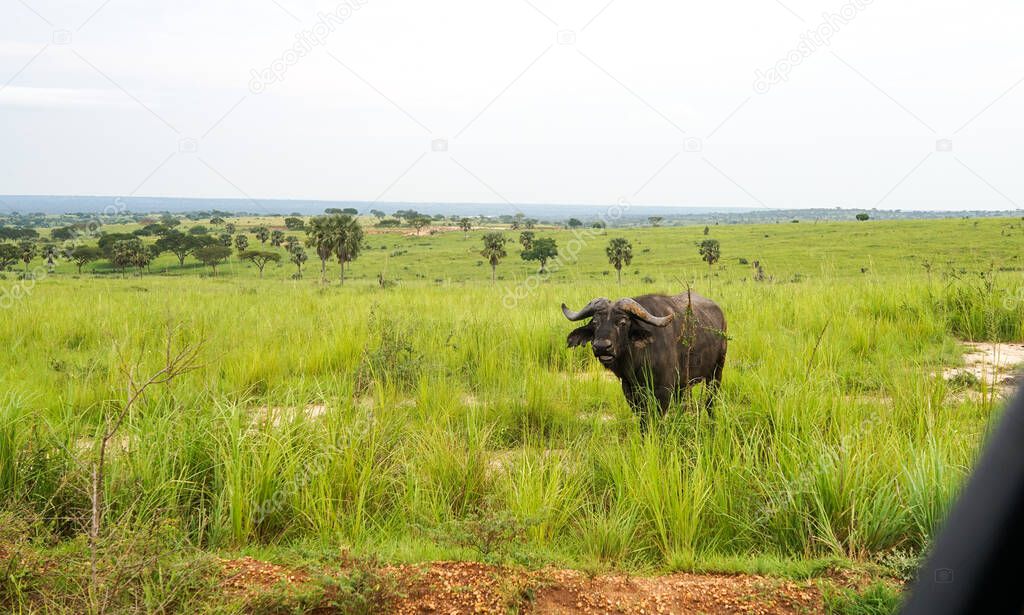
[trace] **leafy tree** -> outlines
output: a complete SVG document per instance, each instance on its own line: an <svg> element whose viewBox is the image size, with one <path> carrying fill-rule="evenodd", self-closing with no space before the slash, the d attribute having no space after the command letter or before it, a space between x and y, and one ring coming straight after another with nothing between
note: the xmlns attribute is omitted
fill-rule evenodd
<svg viewBox="0 0 1024 615"><path fill-rule="evenodd" d="M710 230L709 226L705 226L703 230L703 234L706 236L709 234Z"/></svg>
<svg viewBox="0 0 1024 615"><path fill-rule="evenodd" d="M0 243L0 271L6 270L16 263L21 259L20 254L19 247L13 244L5 243Z"/></svg>
<svg viewBox="0 0 1024 615"><path fill-rule="evenodd" d="M160 219L161 224L169 228L172 228L181 224L181 221L172 215L170 214L163 214Z"/></svg>
<svg viewBox="0 0 1024 615"><path fill-rule="evenodd" d="M223 245L212 244L195 250L193 256L205 265L210 266L213 270L215 276L217 272L217 266L231 255L231 248Z"/></svg>
<svg viewBox="0 0 1024 615"><path fill-rule="evenodd" d="M279 262L282 256L276 252L256 250L248 250L240 253L239 256L242 260L248 260L257 266L259 273L259 277L262 278L263 271L267 263L272 262Z"/></svg>
<svg viewBox="0 0 1024 615"><path fill-rule="evenodd" d="M513 220L511 224L511 230L517 230L522 228L525 218L525 214L518 212L514 216Z"/></svg>
<svg viewBox="0 0 1024 615"><path fill-rule="evenodd" d="M648 216L648 221L652 227L658 227L664 218L660 216Z"/></svg>
<svg viewBox="0 0 1024 615"><path fill-rule="evenodd" d="M468 233L472 230L473 226L471 218L466 217L462 217L458 222L459 227L464 233L466 238L468 238Z"/></svg>
<svg viewBox="0 0 1024 615"><path fill-rule="evenodd" d="M524 220L523 225L524 223L524 228L528 229L532 229L535 228L538 221L535 219L529 218L531 219L528 219Z"/></svg>
<svg viewBox="0 0 1024 615"><path fill-rule="evenodd" d="M29 228L16 228L0 226L0 240L35 240L39 235L36 230Z"/></svg>
<svg viewBox="0 0 1024 615"><path fill-rule="evenodd" d="M260 225L256 228L254 232L258 240L264 245L270 236L270 230L265 226Z"/></svg>
<svg viewBox="0 0 1024 615"><path fill-rule="evenodd" d="M519 242L523 247L524 250L530 250L535 240L535 233L532 231L524 231L520 233Z"/></svg>
<svg viewBox="0 0 1024 615"><path fill-rule="evenodd" d="M249 245L248 239L245 234L240 234L234 237L234 243L235 247L240 253L247 250Z"/></svg>
<svg viewBox="0 0 1024 615"><path fill-rule="evenodd" d="M213 216L209 221L210 224L216 226L222 226L225 222L224 218L219 216Z"/></svg>
<svg viewBox="0 0 1024 615"><path fill-rule="evenodd" d="M172 229L171 228L161 223L150 223L132 232L132 235L141 236L161 235Z"/></svg>
<svg viewBox="0 0 1024 615"><path fill-rule="evenodd" d="M619 237L611 239L606 249L606 254L611 265L616 269L618 282L621 285L621 270L624 265L628 266L632 260L632 247L629 241L624 238Z"/></svg>
<svg viewBox="0 0 1024 615"><path fill-rule="evenodd" d="M567 223L567 227L574 229L582 227L584 223L578 219L574 218L570 218Z"/></svg>
<svg viewBox="0 0 1024 615"><path fill-rule="evenodd" d="M31 262L37 255L37 247L34 242L25 240L19 243L18 247L19 257L25 266L25 273L28 274L28 267Z"/></svg>
<svg viewBox="0 0 1024 615"><path fill-rule="evenodd" d="M386 213L380 210L376 209L371 209L370 213L377 219L381 219L385 217Z"/></svg>
<svg viewBox="0 0 1024 615"><path fill-rule="evenodd" d="M112 246L119 241L134 239L137 239L133 234L127 233L105 233L100 236L97 243L99 248L103 251L104 255L108 260L112 258Z"/></svg>
<svg viewBox="0 0 1024 615"><path fill-rule="evenodd" d="M855 218L859 221L866 221L870 219L870 215L866 213L858 213Z"/></svg>
<svg viewBox="0 0 1024 615"><path fill-rule="evenodd" d="M376 226L382 228L393 228L397 227L401 225L401 220L391 218L379 220Z"/></svg>
<svg viewBox="0 0 1024 615"><path fill-rule="evenodd" d="M201 225L197 225L189 228L189 234L194 235L204 235L208 233L207 227Z"/></svg>
<svg viewBox="0 0 1024 615"><path fill-rule="evenodd" d="M76 232L75 228L69 226L52 229L50 233L51 238L58 241L68 241L74 239Z"/></svg>
<svg viewBox="0 0 1024 615"><path fill-rule="evenodd" d="M485 234L482 239L484 247L480 254L487 259L491 266L492 270L492 284L496 278L496 268L502 258L508 255L504 247L509 240L502 233L496 232Z"/></svg>
<svg viewBox="0 0 1024 615"><path fill-rule="evenodd" d="M704 239L699 245L699 250L702 260L708 263L710 272L712 265L719 261L720 255L720 242L716 239Z"/></svg>
<svg viewBox="0 0 1024 615"><path fill-rule="evenodd" d="M224 229L225 233L233 235L236 231L236 225L233 223L228 223L224 224Z"/></svg>
<svg viewBox="0 0 1024 615"><path fill-rule="evenodd" d="M228 233L223 233L218 236L218 241L220 245L230 248L232 245L233 238L232 234Z"/></svg>
<svg viewBox="0 0 1024 615"><path fill-rule="evenodd" d="M308 259L308 256L305 251L301 246L297 245L290 251L290 261L297 266L297 273L298 277L302 278L302 268L304 264Z"/></svg>
<svg viewBox="0 0 1024 615"><path fill-rule="evenodd" d="M606 228L606 223L603 221L598 220L594 222L591 226L591 228L596 229L602 229Z"/></svg>
<svg viewBox="0 0 1024 615"><path fill-rule="evenodd" d="M70 258L76 265L78 274L80 274L84 265L102 258L103 254L102 250L95 246L78 246L69 253Z"/></svg>
<svg viewBox="0 0 1024 615"><path fill-rule="evenodd" d="M521 253L521 257L525 260L535 260L540 262L540 273L546 273L546 264L548 260L557 257L558 253L557 245L555 239L546 237L532 241L530 247L525 250Z"/></svg>
<svg viewBox="0 0 1024 615"><path fill-rule="evenodd" d="M128 267L135 267L142 268L148 265L152 258L151 254L139 238L133 238L115 242L111 248L109 257L113 265L120 270L123 276Z"/></svg>
<svg viewBox="0 0 1024 615"><path fill-rule="evenodd" d="M341 213L346 214L353 216L357 216L359 211L355 208L348 207L350 208L345 208L341 210Z"/></svg>
<svg viewBox="0 0 1024 615"><path fill-rule="evenodd" d="M297 217L286 217L284 220L284 224L288 230L302 230L305 225L304 219Z"/></svg>

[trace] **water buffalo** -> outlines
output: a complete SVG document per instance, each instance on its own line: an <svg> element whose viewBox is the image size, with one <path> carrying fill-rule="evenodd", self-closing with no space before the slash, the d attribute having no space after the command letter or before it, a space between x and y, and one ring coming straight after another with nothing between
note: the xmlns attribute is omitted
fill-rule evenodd
<svg viewBox="0 0 1024 615"><path fill-rule="evenodd" d="M642 430L646 429L648 421L646 396L653 393L663 415L672 400L698 381L704 381L708 389L706 408L710 414L715 393L721 380L727 345L726 324L723 312L716 303L695 293L689 292L674 296L648 295L611 301L605 298L594 299L579 311L574 313L563 303L562 310L567 320L576 321L591 318L589 323L570 332L566 341L569 348L590 343L595 357L620 379L623 392L633 411L640 416Z"/></svg>

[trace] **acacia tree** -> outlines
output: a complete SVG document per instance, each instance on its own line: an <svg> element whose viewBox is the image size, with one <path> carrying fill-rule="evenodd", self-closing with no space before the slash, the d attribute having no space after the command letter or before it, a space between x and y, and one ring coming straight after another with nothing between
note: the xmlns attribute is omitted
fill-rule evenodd
<svg viewBox="0 0 1024 615"><path fill-rule="evenodd" d="M279 262L281 259L281 255L275 252L256 250L247 250L239 254L240 259L249 261L256 265L259 271L258 277L261 278L265 267L269 262Z"/></svg>
<svg viewBox="0 0 1024 615"><path fill-rule="evenodd" d="M260 242L265 245L266 241L270 238L270 233L269 229L265 226L260 225L256 228L254 232L255 235Z"/></svg>
<svg viewBox="0 0 1024 615"><path fill-rule="evenodd" d="M720 259L720 242L716 239L704 239L698 246L699 253L702 259L703 260L708 263L710 273L711 267Z"/></svg>
<svg viewBox="0 0 1024 615"><path fill-rule="evenodd" d="M217 266L229 257L231 253L230 247L218 244L212 244L199 248L193 252L193 256L203 264L211 267L215 276L217 273Z"/></svg>
<svg viewBox="0 0 1024 615"><path fill-rule="evenodd" d="M415 229L418 236L421 230L431 224L431 218L425 215L417 215L410 218L409 222Z"/></svg>
<svg viewBox="0 0 1024 615"><path fill-rule="evenodd" d="M611 265L613 265L617 272L617 279L619 284L621 284L621 270L624 265L629 265L632 260L632 247L629 241L624 238L619 237L611 239L606 249L606 254Z"/></svg>
<svg viewBox="0 0 1024 615"><path fill-rule="evenodd" d="M492 270L492 283L496 280L496 268L502 258L508 255L505 248L508 239L501 232L487 233L482 239L484 247L480 254L487 259L491 266Z"/></svg>
<svg viewBox="0 0 1024 615"><path fill-rule="evenodd" d="M76 265L79 276L82 271L82 267L86 264L99 260L102 256L102 252L97 246L78 246L69 253L70 258Z"/></svg>
<svg viewBox="0 0 1024 615"><path fill-rule="evenodd" d="M539 261L540 265L539 273L545 273L547 260L558 257L558 251L555 239L547 237L537 239L532 242L530 247L521 253L522 260L534 260Z"/></svg>
<svg viewBox="0 0 1024 615"><path fill-rule="evenodd" d="M659 216L649 216L648 221L652 227L658 227L663 220L663 217Z"/></svg>
<svg viewBox="0 0 1024 615"><path fill-rule="evenodd" d="M158 239L154 244L156 248L162 252L166 251L175 255L179 262L179 266L184 266L184 262L187 256L197 249L214 242L215 240L207 235L186 235L176 230L171 230Z"/></svg>

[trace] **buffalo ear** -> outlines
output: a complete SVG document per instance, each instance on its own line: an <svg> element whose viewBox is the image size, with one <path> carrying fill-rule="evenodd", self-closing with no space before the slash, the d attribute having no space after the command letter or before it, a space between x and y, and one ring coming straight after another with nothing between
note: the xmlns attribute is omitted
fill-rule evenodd
<svg viewBox="0 0 1024 615"><path fill-rule="evenodd" d="M591 342L595 331L592 323L575 329L568 334L567 341L567 347L570 348L578 346L583 346Z"/></svg>
<svg viewBox="0 0 1024 615"><path fill-rule="evenodd" d="M629 337L631 343L635 349L641 349L649 345L653 342L654 338L653 334L645 328L635 325L630 328Z"/></svg>

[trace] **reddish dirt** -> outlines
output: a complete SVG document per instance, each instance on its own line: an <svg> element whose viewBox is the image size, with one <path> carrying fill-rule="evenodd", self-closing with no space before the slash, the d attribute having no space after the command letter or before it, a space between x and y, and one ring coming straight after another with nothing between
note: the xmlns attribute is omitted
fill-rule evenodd
<svg viewBox="0 0 1024 615"><path fill-rule="evenodd" d="M443 615L516 612L555 615L575 613L659 615L700 613L760 615L820 613L823 609L821 594L813 581L798 582L769 577L746 575L702 575L681 573L655 577L632 577L619 574L590 576L578 571L551 569L528 571L470 562L437 562L421 565L388 566L379 571L395 581L399 597L387 612L399 615L439 614ZM283 583L301 585L309 580L308 575L248 558L224 562L225 588L233 592L248 593Z"/></svg>
<svg viewBox="0 0 1024 615"><path fill-rule="evenodd" d="M243 594L257 591L280 584L293 585L299 585L309 581L309 576L303 572L289 569L281 566L247 557L238 559L221 561L224 577L221 586L229 592Z"/></svg>

